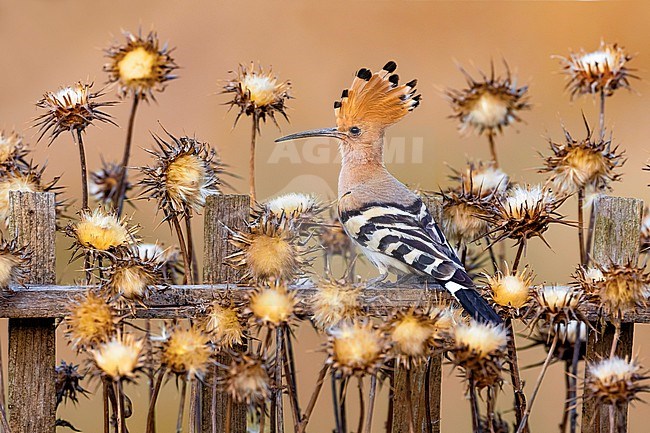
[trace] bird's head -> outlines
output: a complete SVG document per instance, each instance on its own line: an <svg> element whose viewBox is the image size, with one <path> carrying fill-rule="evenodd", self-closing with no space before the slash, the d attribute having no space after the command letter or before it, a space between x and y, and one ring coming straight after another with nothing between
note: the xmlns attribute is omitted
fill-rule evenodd
<svg viewBox="0 0 650 433"><path fill-rule="evenodd" d="M334 102L337 127L312 130L297 133L278 138L276 142L315 137L324 137L335 138L341 141L343 152L366 149L382 145L385 129L400 120L407 114L419 105L421 97L415 90L417 79L402 85L399 84L399 76L394 73L397 67L396 62L390 61L385 65L381 71L373 73L368 69L362 68L357 72L350 88L343 91L340 100Z"/></svg>

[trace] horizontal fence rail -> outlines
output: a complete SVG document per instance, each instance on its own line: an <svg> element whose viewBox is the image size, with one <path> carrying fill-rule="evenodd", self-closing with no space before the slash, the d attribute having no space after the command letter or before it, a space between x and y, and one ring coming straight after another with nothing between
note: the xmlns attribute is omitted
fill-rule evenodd
<svg viewBox="0 0 650 433"><path fill-rule="evenodd" d="M0 297L0 318L9 318L9 404L12 433L54 432L55 419L53 382L55 355L55 320L63 317L73 299L100 287L54 285L55 250L54 246L55 226L54 195L50 193L25 193L11 192L10 196L11 210L10 234L21 244L28 245L32 251L31 278L24 286L13 286ZM227 294L236 302L244 301L253 288L237 285L238 273L223 263L234 248L229 243L226 227L244 231L250 208L250 197L241 195L210 196L206 202L203 285L156 285L142 305L135 308L131 317L146 319L172 319L194 317L202 313L209 304ZM643 205L642 200L611 197L597 199L595 206L594 246L591 255L597 263L636 263L639 253L638 239ZM441 432L440 398L442 354L434 354L427 366L420 367L411 372L411 386L404 386L406 377L402 366L396 366L392 380L391 401L400 402L389 418L389 432L398 433L410 431L402 406L407 388L411 389L416 433ZM417 306L425 308L450 297L436 284L421 283L364 288L361 292L361 302L369 314L385 316L392 310ZM246 412L244 406L233 407L229 424L223 420L229 396L221 392L217 396L217 414L209 413L209 398L215 370L202 386L192 390L200 409L190 431L200 433L223 433L227 423L232 433L246 433ZM631 354L634 323L650 323L650 309L625 314L618 355L628 358ZM584 401L582 433L606 432L608 424L606 411L594 403ZM609 324L599 334L590 330L587 345L587 363L601 359L610 347L614 332ZM300 301L299 312L305 316L311 315L310 299L319 289L317 284L290 285ZM601 330L601 316L597 305L585 301L579 308L595 329ZM440 203L430 199L427 204L435 218L442 219ZM427 392L432 413L425 414L423 400ZM223 364L229 362L225 358L218 361Z"/></svg>

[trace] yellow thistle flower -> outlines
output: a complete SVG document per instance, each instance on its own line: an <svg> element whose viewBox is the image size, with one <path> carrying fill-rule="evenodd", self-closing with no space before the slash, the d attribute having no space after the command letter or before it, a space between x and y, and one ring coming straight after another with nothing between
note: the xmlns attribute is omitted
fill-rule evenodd
<svg viewBox="0 0 650 433"><path fill-rule="evenodd" d="M178 327L174 327L168 335L163 329L162 344L160 352L160 362L176 375L185 375L188 379L195 378L202 378L210 364L211 350L208 344L209 340L209 336L195 327L184 328Z"/></svg>
<svg viewBox="0 0 650 433"><path fill-rule="evenodd" d="M26 165L24 159L28 152L25 148L22 136L14 131L9 132L0 129L0 167L5 169L14 166L18 163L22 165Z"/></svg>
<svg viewBox="0 0 650 433"><path fill-rule="evenodd" d="M598 269L602 274L602 278L594 281L591 287L594 290L589 293L610 316L622 317L624 313L646 305L650 294L650 274L645 271L645 267L637 267L629 264L627 265L611 265L607 267L599 267Z"/></svg>
<svg viewBox="0 0 650 433"><path fill-rule="evenodd" d="M534 304L531 308L532 322L534 325L540 321L552 329L562 324L566 325L573 320L586 321L586 319L579 310L579 306L585 301L585 295L583 289L566 286L545 286L533 291Z"/></svg>
<svg viewBox="0 0 650 433"><path fill-rule="evenodd" d="M343 322L331 330L328 342L328 362L334 370L338 371L344 376L373 374L383 365L389 346L384 333L374 327L371 323L362 321Z"/></svg>
<svg viewBox="0 0 650 433"><path fill-rule="evenodd" d="M632 58L619 44L607 44L602 40L600 46L596 51L588 52L582 49L577 52L571 52L568 58L560 57L564 72L568 75L567 87L573 97L584 94L594 94L602 92L606 96L610 96L619 88L630 88L629 78L638 78L631 74L627 64Z"/></svg>
<svg viewBox="0 0 650 433"><path fill-rule="evenodd" d="M291 98L289 94L291 85L289 81L279 82L271 70L265 73L261 66L256 67L252 61L250 66L239 65L239 69L235 72L235 76L223 87L222 94L232 94L233 98L227 104L240 110L235 120L235 125L243 113L248 116L254 115L257 122L254 126L259 130L259 120L265 121L267 115L277 124L275 116L276 112L281 114L287 120L285 101Z"/></svg>
<svg viewBox="0 0 650 433"><path fill-rule="evenodd" d="M153 91L164 91L166 82L177 78L173 73L178 67L170 55L171 51L165 43L161 48L156 32L151 31L144 38L139 30L137 35L130 32L123 32L127 43L114 45L106 50L106 56L111 60L104 67L104 71L109 73L108 82L118 82L118 92L121 98L131 94L143 99L154 98Z"/></svg>
<svg viewBox="0 0 650 433"><path fill-rule="evenodd" d="M452 329L452 341L449 351L454 364L464 369L467 376L472 378L477 389L495 385L501 382L501 373L507 345L507 332L502 326L482 323L472 320L467 324L459 324Z"/></svg>
<svg viewBox="0 0 650 433"><path fill-rule="evenodd" d="M211 148L209 144L200 142L194 138L184 137L177 138L168 133L168 142L158 136L153 136L160 151L147 150L156 160L155 165L139 168L144 176L140 183L145 198L157 200L159 209L163 210L168 218L174 215L181 215L185 216L191 211L200 212L208 196L220 193L221 181L218 176L223 172L223 166L220 161L215 150Z"/></svg>
<svg viewBox="0 0 650 433"><path fill-rule="evenodd" d="M460 69L466 79L468 87L462 90L448 89L446 93L452 107L453 113L451 117L456 118L460 123L461 133L471 128L479 134L486 133L491 135L501 131L504 127L521 120L518 112L530 108L527 95L527 86L517 87L517 81L512 76L506 63L506 74L502 77L495 75L493 66L489 77L481 72L481 80L476 80L463 69Z"/></svg>
<svg viewBox="0 0 650 433"><path fill-rule="evenodd" d="M650 387L642 382L648 378L646 374L635 360L628 360L617 357L613 357L590 364L588 367L588 374L585 383L587 398L592 398L604 404L613 405L617 406L635 401L640 400L639 394L643 392L648 392Z"/></svg>
<svg viewBox="0 0 650 433"><path fill-rule="evenodd" d="M225 306L220 303L215 301L210 306L202 322L204 331L210 335L212 341L218 348L227 350L233 348L233 346L242 344L244 336L244 327L237 309L231 306Z"/></svg>
<svg viewBox="0 0 650 433"><path fill-rule="evenodd" d="M540 185L515 185L503 199L499 199L497 204L488 213L477 215L493 225L493 232L497 233L496 241L506 238L514 239L520 242L524 242L528 239L537 236L545 242L543 234L551 223L562 223L563 216L558 214L557 210L566 199L566 197L557 197L548 189Z"/></svg>
<svg viewBox="0 0 650 433"><path fill-rule="evenodd" d="M233 360L227 372L225 383L225 387L228 393L236 402L256 406L261 404L268 400L271 396L271 383L265 363L258 358L245 355L241 355L241 357Z"/></svg>
<svg viewBox="0 0 650 433"><path fill-rule="evenodd" d="M408 368L415 367L427 359L431 354L433 347L435 331L435 327L433 322L428 315L414 309L397 313L391 318L387 324L387 334L391 344L391 352L396 361Z"/></svg>
<svg viewBox="0 0 650 433"><path fill-rule="evenodd" d="M311 307L313 312L312 319L315 326L322 331L338 325L341 321L354 319L362 314L361 300L361 288L350 284L342 280L328 280L320 283L316 291L310 300Z"/></svg>
<svg viewBox="0 0 650 433"><path fill-rule="evenodd" d="M117 316L113 307L107 303L105 299L89 291L82 297L72 302L65 317L64 322L66 326L65 334L75 349L80 350L91 347L95 347L99 344L107 341L113 336L116 330L116 325L120 320Z"/></svg>
<svg viewBox="0 0 650 433"><path fill-rule="evenodd" d="M28 266L30 262L30 256L27 247L19 247L14 240L10 241L1 240L0 245L0 289L4 290L9 288L10 284L14 283L19 284L23 284L29 272Z"/></svg>
<svg viewBox="0 0 650 433"><path fill-rule="evenodd" d="M277 224L270 221L262 221L251 225L249 231L233 232L229 240L238 250L227 258L231 266L242 271L244 281L263 282L273 280L290 281L300 274L302 269L307 263L304 256L307 252L299 243L298 237L290 231L282 228L285 224L281 221Z"/></svg>
<svg viewBox="0 0 650 433"><path fill-rule="evenodd" d="M128 380L134 379L136 374L144 365L144 340L135 338L132 334L120 334L101 344L95 349L91 350L94 365L102 375L112 379L113 381Z"/></svg>
<svg viewBox="0 0 650 433"><path fill-rule="evenodd" d="M91 92L92 84L78 82L73 85L59 88L56 92L47 92L37 104L37 106L47 111L37 118L35 126L39 128L39 141L47 132L51 135L50 142L54 141L61 133L68 132L82 131L88 126L97 121L114 124L110 116L102 111L103 107L115 105L115 102L97 102L97 98L103 95L102 91L95 93Z"/></svg>
<svg viewBox="0 0 650 433"><path fill-rule="evenodd" d="M294 292L288 290L286 286L281 284L264 287L259 287L249 295L248 305L246 312L251 313L254 319L259 325L274 328L288 323L294 317L296 308L298 301Z"/></svg>
<svg viewBox="0 0 650 433"><path fill-rule="evenodd" d="M617 153L617 147L612 149L611 140L593 140L591 131L585 119L587 135L584 140L575 140L565 128L564 133L566 141L562 143L549 142L553 155L545 157L545 167L539 170L540 173L551 173L547 183L558 195L569 195L577 192L582 189L590 188L596 191L606 191L610 189L611 182L620 180L621 175L613 171L625 163L622 152Z"/></svg>
<svg viewBox="0 0 650 433"><path fill-rule="evenodd" d="M530 288L534 278L533 272L526 267L516 274L512 276L506 269L506 273L499 272L493 276L485 274L487 282L487 288L489 295L494 303L504 310L512 309L516 312L526 306L531 298Z"/></svg>
<svg viewBox="0 0 650 433"><path fill-rule="evenodd" d="M96 253L109 253L122 248L130 248L137 240L134 234L138 231L138 226L128 227L126 218L119 219L114 213L108 213L98 207L94 210L84 210L80 212L79 221L69 224L66 229L66 233L75 240L76 247Z"/></svg>
<svg viewBox="0 0 650 433"><path fill-rule="evenodd" d="M102 166L99 170L93 171L89 173L89 183L88 187L90 196L99 203L106 205L112 203L115 196L118 192L117 189L119 184L121 173L121 166L115 163L102 161ZM131 183L127 181L126 190L128 193L132 188Z"/></svg>
<svg viewBox="0 0 650 433"><path fill-rule="evenodd" d="M112 297L129 301L141 301L149 296L150 292L150 286L159 283L162 279L161 265L152 259L144 260L134 257L128 257L124 258L120 257L114 262L110 266L106 280L103 286Z"/></svg>

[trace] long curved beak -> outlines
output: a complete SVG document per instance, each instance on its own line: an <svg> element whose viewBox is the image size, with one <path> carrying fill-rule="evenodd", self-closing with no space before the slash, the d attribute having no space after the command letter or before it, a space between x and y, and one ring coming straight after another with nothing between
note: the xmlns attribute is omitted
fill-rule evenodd
<svg viewBox="0 0 650 433"><path fill-rule="evenodd" d="M275 142L282 142L291 140L308 138L315 137L324 137L341 139L345 138L345 134L340 132L337 128L325 128L321 129L318 129L300 132L292 134L276 139Z"/></svg>

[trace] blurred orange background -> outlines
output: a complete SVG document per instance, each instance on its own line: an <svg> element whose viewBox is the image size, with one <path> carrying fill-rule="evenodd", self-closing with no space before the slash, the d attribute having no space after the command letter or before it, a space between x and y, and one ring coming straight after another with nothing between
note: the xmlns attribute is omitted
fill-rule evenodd
<svg viewBox="0 0 650 433"><path fill-rule="evenodd" d="M143 149L153 147L150 132L162 133L161 125L176 135L190 134L219 148L222 158L241 179L229 179L237 192L246 192L249 122L246 117L233 129L234 112L227 113L226 96L219 94L221 84L240 63L258 61L292 83L294 100L289 101L290 124L279 118L280 132L271 122L263 125L257 153L258 197L263 198L287 191L313 192L325 199L333 199L339 167L334 143L290 143L279 149L272 141L282 134L334 124L332 105L360 67L380 68L387 60L396 60L403 81L418 77L423 105L387 133L396 156L387 164L393 173L409 185L431 191L447 185L448 165L461 168L466 158L489 158L486 140L472 135L460 137L443 94L445 88L465 85L456 61L476 75L477 68L488 71L491 59L500 71L501 59L506 59L522 84L528 84L533 109L522 114L524 122L507 129L497 144L502 166L516 181L534 183L544 179L535 171L542 163L537 151L547 153L547 137L562 140L561 123L578 138L585 134L580 112L597 126L597 107L590 96L570 102L556 55L567 56L570 49L596 50L600 41L619 42L635 55L631 65L641 77L647 77L650 64L649 1L576 2L498 1L471 2L419 1L245 1L126 1L96 2L61 0L15 2L2 0L0 4L0 49L4 57L0 83L0 127L21 130L34 148L34 160L47 163L46 178L61 174L66 196L80 201L78 156L70 136L64 134L49 148L45 140L37 144L32 121L39 113L34 104L44 92L80 80L94 81L98 89L105 83L103 48L123 40L119 30L154 30L173 47L179 75L153 103L142 105L137 116L132 166L150 163ZM648 149L650 100L647 80L633 81L635 92L621 91L607 101L606 120L616 144L620 144L628 158L622 182L615 184L613 194L647 198L650 173L641 170L650 155ZM525 257L537 273L537 283L567 281L578 258L575 230L555 226L547 234L552 250L533 240ZM100 124L89 129L86 138L89 168L99 168L100 159L117 160L121 155L129 106L128 101L107 110L121 127ZM544 383L531 420L534 432L556 432L561 415L564 382L561 365L555 365ZM469 403L464 398L462 385L450 370L444 377L442 430L446 432L470 431ZM308 398L323 356L318 338L307 325L297 330L301 397ZM137 202L133 220L142 224L145 240L172 243L172 237L151 203ZM85 432L100 431L100 397L62 410L61 414ZM173 431L176 406L175 384L171 380L161 401L161 432ZM334 427L326 393L321 398L311 425L312 431L329 431ZM78 277L79 263L68 264L67 240L59 239L58 271L62 282ZM132 432L141 431L146 405L146 389L130 389L136 412L130 424ZM647 431L648 406L640 405L632 410L630 432ZM649 358L650 331L639 325L634 346L642 361ZM528 350L522 357L524 366L542 361L542 350ZM377 408L375 431L382 431L384 403ZM571 199L561 210L575 220L575 202ZM74 359L64 342L60 344L58 358ZM530 390L539 369L533 368L525 372ZM504 407L510 404L510 386L499 403ZM201 234L201 217L195 220L195 233ZM116 99L114 88L108 88L106 99Z"/></svg>

